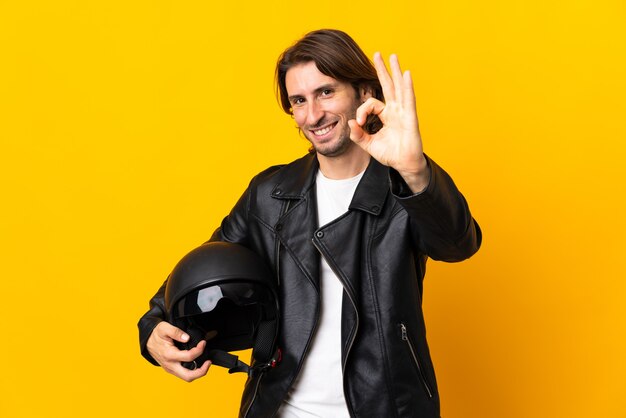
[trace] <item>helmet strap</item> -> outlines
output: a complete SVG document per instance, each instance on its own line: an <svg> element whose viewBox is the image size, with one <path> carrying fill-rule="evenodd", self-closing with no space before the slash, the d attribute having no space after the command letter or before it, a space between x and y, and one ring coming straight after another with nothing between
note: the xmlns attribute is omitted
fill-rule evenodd
<svg viewBox="0 0 626 418"><path fill-rule="evenodd" d="M253 376L258 373L267 371L270 368L274 368L282 359L282 352L278 348L267 362L258 362L253 366L251 367L239 360L237 356L225 351L214 349L216 350L211 350L206 354L207 358L211 360L212 364L214 364L228 369L230 374L238 372L244 372L251 376Z"/></svg>
<svg viewBox="0 0 626 418"><path fill-rule="evenodd" d="M215 350L210 350L207 354L207 358L211 360L212 364L214 364L228 369L230 373L242 372L249 373L249 366L238 359L238 356L231 354L228 352L221 350L213 349Z"/></svg>

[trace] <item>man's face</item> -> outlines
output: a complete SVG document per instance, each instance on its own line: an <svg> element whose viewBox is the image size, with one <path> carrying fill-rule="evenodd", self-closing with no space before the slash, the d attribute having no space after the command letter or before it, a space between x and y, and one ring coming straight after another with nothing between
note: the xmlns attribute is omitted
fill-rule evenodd
<svg viewBox="0 0 626 418"><path fill-rule="evenodd" d="M349 137L350 131L348 120L355 118L356 110L363 100L370 96L364 93L358 94L349 83L342 82L321 73L313 61L294 66L287 71L285 81L287 93L292 107L294 118L298 126L319 154L329 157L337 156L342 154L353 145Z"/></svg>

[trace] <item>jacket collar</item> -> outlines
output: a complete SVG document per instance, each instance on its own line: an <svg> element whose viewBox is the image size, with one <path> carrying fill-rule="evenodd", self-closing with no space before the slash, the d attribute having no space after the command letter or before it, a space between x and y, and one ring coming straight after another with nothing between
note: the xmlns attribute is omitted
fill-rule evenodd
<svg viewBox="0 0 626 418"><path fill-rule="evenodd" d="M373 158L370 158L370 162L356 190L350 205L350 209L358 209L374 215L379 215L383 209L385 200L389 190L389 186L388 167L383 165Z"/></svg>
<svg viewBox="0 0 626 418"><path fill-rule="evenodd" d="M308 153L308 154L293 162L284 167L281 179L271 191L271 196L275 198L284 199L302 199L315 182L315 178L319 165L318 161L314 153Z"/></svg>
<svg viewBox="0 0 626 418"><path fill-rule="evenodd" d="M358 185L349 207L351 209L357 209L378 216L382 210L389 188L388 168L372 158L361 180ZM280 199L302 199L314 185L319 163L314 153L310 153L286 166L282 178L271 191L271 196Z"/></svg>

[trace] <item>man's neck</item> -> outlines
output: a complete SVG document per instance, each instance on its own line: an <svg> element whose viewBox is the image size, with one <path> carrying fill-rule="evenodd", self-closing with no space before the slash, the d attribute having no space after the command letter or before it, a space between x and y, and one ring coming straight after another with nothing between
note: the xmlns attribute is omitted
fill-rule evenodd
<svg viewBox="0 0 626 418"><path fill-rule="evenodd" d="M339 156L331 157L324 156L318 153L317 156L322 174L329 179L346 179L354 177L365 170L369 163L371 157L368 153L358 146L353 144L348 150Z"/></svg>

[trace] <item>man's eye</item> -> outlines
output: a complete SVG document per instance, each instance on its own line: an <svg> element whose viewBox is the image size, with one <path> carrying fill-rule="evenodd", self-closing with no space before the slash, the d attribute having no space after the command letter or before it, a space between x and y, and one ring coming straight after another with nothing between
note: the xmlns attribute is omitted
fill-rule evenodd
<svg viewBox="0 0 626 418"><path fill-rule="evenodd" d="M322 96L327 96L331 94L332 94L332 90L328 89L324 89L322 92Z"/></svg>

